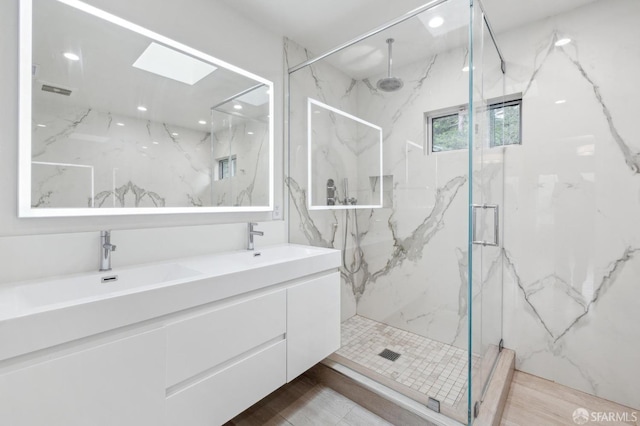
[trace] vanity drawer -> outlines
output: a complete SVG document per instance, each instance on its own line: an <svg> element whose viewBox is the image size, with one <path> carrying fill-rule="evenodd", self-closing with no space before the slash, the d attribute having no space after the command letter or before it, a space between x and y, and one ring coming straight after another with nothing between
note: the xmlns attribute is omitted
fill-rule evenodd
<svg viewBox="0 0 640 426"><path fill-rule="evenodd" d="M109 338L114 340L75 345L59 354L53 353L36 356L34 360L28 360L27 365L0 375L0 426L85 426L144 425L165 426L165 407L166 399L163 376L165 365L164 351L165 337L163 329L157 328L137 334Z"/></svg>
<svg viewBox="0 0 640 426"><path fill-rule="evenodd" d="M288 287L287 294L287 381L288 383L332 353L340 348L341 337L340 322L340 277L338 272L334 272Z"/></svg>
<svg viewBox="0 0 640 426"><path fill-rule="evenodd" d="M211 376L171 395L167 399L166 409L168 426L206 426L223 424L255 403L285 383L286 377L286 343L284 339L276 343L270 345L253 355L227 367Z"/></svg>
<svg viewBox="0 0 640 426"><path fill-rule="evenodd" d="M285 334L286 330L286 289L246 299L171 323L167 325L167 371L166 384L168 388L244 353L272 339Z"/></svg>

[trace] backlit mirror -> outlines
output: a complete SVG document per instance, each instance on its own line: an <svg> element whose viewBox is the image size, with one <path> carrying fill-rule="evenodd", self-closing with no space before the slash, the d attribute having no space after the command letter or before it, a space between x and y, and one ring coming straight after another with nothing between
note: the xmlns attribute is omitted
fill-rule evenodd
<svg viewBox="0 0 640 426"><path fill-rule="evenodd" d="M364 209L380 208L390 206L390 183L383 173L383 135L381 127L334 107L312 98L307 98L307 106L308 138L307 142L308 156L308 196L309 210ZM385 197L389 202L385 204Z"/></svg>
<svg viewBox="0 0 640 426"><path fill-rule="evenodd" d="M270 211L273 206L273 85L270 81L79 1L69 0L21 0L20 138L19 191L21 217L248 211Z"/></svg>

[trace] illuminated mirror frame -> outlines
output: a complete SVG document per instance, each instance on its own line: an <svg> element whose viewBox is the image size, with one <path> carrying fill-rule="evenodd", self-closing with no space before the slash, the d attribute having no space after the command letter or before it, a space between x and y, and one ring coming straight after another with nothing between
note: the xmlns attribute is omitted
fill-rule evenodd
<svg viewBox="0 0 640 426"><path fill-rule="evenodd" d="M383 204L384 189L383 184L384 179L383 170L383 131L381 127L319 101L308 97L307 102L307 125L308 174L308 184L307 188L308 196L308 206L309 210L342 210L382 208ZM332 205L314 205L312 196L313 182L313 172L312 168L313 160L312 126L313 120L313 106L324 109L374 129L379 133L379 178L380 190L378 204L358 205L344 205L340 204Z"/></svg>
<svg viewBox="0 0 640 426"><path fill-rule="evenodd" d="M33 6L32 0L20 0L19 23L20 47L19 60L19 121L18 176L18 217L53 217L98 216L198 213L233 212L260 212L273 211L274 199L274 93L272 82L247 71L121 18L78 0L56 0L62 3L136 33L162 44L214 65L234 72L263 84L269 88L269 173L269 204L262 206L179 207L105 208L32 208L31 204L32 122L32 19Z"/></svg>

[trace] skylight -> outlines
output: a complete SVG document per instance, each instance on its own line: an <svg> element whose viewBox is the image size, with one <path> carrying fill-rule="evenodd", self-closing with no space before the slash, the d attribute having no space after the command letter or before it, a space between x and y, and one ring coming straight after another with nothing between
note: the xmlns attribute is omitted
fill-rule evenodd
<svg viewBox="0 0 640 426"><path fill-rule="evenodd" d="M217 69L217 67L162 45L152 42L135 62L133 66L140 69L171 79L190 85L193 85Z"/></svg>

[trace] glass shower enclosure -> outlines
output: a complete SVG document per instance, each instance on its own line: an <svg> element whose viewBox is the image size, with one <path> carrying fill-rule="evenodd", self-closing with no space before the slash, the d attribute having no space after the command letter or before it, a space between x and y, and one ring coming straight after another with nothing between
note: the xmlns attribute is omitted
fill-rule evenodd
<svg viewBox="0 0 640 426"><path fill-rule="evenodd" d="M512 131L505 106L511 99L505 96L504 63L479 1L465 0L435 0L316 57L292 40L285 40L285 53L288 69L288 139L286 185L288 192L289 242L342 249L341 283L342 347L329 359L463 424L472 424L501 348L502 324L502 224L504 135Z"/></svg>

